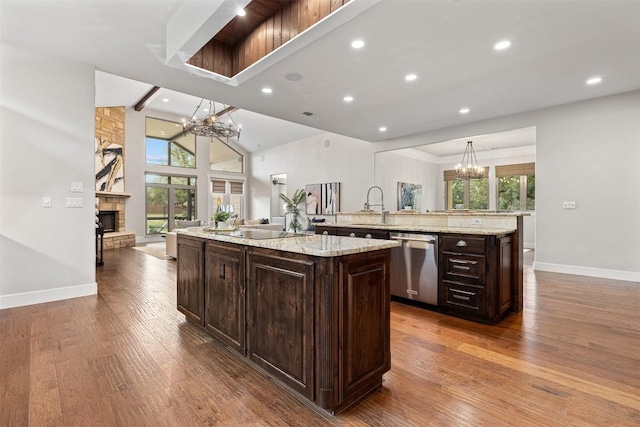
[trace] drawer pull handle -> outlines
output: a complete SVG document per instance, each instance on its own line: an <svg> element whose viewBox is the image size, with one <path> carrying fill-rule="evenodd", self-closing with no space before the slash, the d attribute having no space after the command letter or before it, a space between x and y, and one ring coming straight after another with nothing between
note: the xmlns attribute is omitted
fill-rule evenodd
<svg viewBox="0 0 640 427"><path fill-rule="evenodd" d="M451 291L456 293L469 295L474 296L475 294L474 292L470 292L457 289L450 289Z"/></svg>
<svg viewBox="0 0 640 427"><path fill-rule="evenodd" d="M372 235L370 234L366 234L365 238L367 239L371 239L372 237Z"/></svg>
<svg viewBox="0 0 640 427"><path fill-rule="evenodd" d="M456 244L457 247L466 247L469 245L463 240L459 240Z"/></svg>
<svg viewBox="0 0 640 427"><path fill-rule="evenodd" d="M353 232L349 234L349 237L356 237L355 232L354 234Z"/></svg>
<svg viewBox="0 0 640 427"><path fill-rule="evenodd" d="M475 261L470 261L458 259L455 259L451 258L450 261L451 262L455 264L463 264L468 265L466 264L475 265L479 262Z"/></svg>
<svg viewBox="0 0 640 427"><path fill-rule="evenodd" d="M463 296L454 294L452 295L454 299L458 299L466 301L470 301L470 297L468 296Z"/></svg>
<svg viewBox="0 0 640 427"><path fill-rule="evenodd" d="M469 271L471 268L467 266L454 264L453 267L455 269L467 271Z"/></svg>
<svg viewBox="0 0 640 427"><path fill-rule="evenodd" d="M219 276L219 278L224 280L225 278L225 265L224 263L220 263Z"/></svg>
<svg viewBox="0 0 640 427"><path fill-rule="evenodd" d="M322 235L323 234L324 235L328 235L329 234L328 231L323 231Z"/></svg>

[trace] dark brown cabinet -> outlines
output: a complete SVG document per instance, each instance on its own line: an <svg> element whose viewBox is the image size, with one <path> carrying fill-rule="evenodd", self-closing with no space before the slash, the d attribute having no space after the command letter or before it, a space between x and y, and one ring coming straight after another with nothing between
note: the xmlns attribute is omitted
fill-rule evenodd
<svg viewBox="0 0 640 427"><path fill-rule="evenodd" d="M214 242L216 243L207 243L205 265L207 266L205 274L205 291L206 295L205 314L205 328L215 336L241 354L245 353L245 307L244 252L236 245Z"/></svg>
<svg viewBox="0 0 640 427"><path fill-rule="evenodd" d="M389 249L331 257L319 257L178 235L178 308L191 321L195 322L282 385L332 414L339 413L382 385L382 374L390 370L390 344ZM200 310L199 316L192 312Z"/></svg>
<svg viewBox="0 0 640 427"><path fill-rule="evenodd" d="M276 255L254 253L248 252L248 313L248 356L256 364L302 395L308 398L313 398L313 342L314 308L313 304L314 264L308 260L287 259Z"/></svg>
<svg viewBox="0 0 640 427"><path fill-rule="evenodd" d="M336 227L321 225L316 225L315 232L317 234L325 234L349 237L371 238L387 240L390 238L390 234L388 230L357 227L349 228L351 227Z"/></svg>
<svg viewBox="0 0 640 427"><path fill-rule="evenodd" d="M182 236L178 239L177 276L177 308L181 312L191 321L202 326L204 323L204 311L205 307L204 288L203 284L204 278L204 242L199 239L194 239Z"/></svg>
<svg viewBox="0 0 640 427"><path fill-rule="evenodd" d="M490 235L486 236L449 234L441 234L440 264L439 307L445 312L483 322L498 323L512 307L513 302L512 235L500 236Z"/></svg>

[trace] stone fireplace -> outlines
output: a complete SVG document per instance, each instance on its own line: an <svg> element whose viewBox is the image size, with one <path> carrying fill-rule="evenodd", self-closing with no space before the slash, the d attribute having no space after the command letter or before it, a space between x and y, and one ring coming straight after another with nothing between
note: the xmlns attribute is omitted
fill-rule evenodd
<svg viewBox="0 0 640 427"><path fill-rule="evenodd" d="M112 221L108 223L102 222L105 227L104 242L104 250L135 246L135 233L130 231L125 231L125 205L126 199L131 196L126 193L101 192L97 191L95 196L99 199L98 206L98 216L103 218L107 221Z"/></svg>

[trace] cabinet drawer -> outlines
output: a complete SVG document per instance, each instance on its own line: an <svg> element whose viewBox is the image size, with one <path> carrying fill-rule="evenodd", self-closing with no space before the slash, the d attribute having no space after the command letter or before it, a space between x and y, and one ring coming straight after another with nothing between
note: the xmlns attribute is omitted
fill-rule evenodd
<svg viewBox="0 0 640 427"><path fill-rule="evenodd" d="M443 253L443 270L445 278L457 281L469 281L478 285L484 285L485 279L485 257L478 255L469 255L461 254Z"/></svg>
<svg viewBox="0 0 640 427"><path fill-rule="evenodd" d="M472 237L464 235L444 235L442 238L442 250L447 252L481 254L480 255L485 253L485 237Z"/></svg>
<svg viewBox="0 0 640 427"><path fill-rule="evenodd" d="M444 299L443 304L444 306L461 313L465 313L476 316L483 316L485 303L484 298L484 290L485 289L444 280L442 282L445 288L443 294Z"/></svg>

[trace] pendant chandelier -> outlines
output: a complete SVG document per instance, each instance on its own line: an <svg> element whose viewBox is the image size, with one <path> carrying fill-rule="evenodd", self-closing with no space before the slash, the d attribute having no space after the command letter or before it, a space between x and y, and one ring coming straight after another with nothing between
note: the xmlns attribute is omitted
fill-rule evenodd
<svg viewBox="0 0 640 427"><path fill-rule="evenodd" d="M216 114L214 102L209 101L209 106L208 113L203 119L198 119L198 113L205 99L201 100L192 116L187 122L183 122L183 131L199 136L209 137L226 138L234 137L239 140L242 126L238 126L232 118L230 113L236 109L236 107L225 107L220 113ZM219 119L225 114L229 115L229 120L227 124Z"/></svg>
<svg viewBox="0 0 640 427"><path fill-rule="evenodd" d="M475 152L472 145L472 141L468 141L467 146L463 155L462 161L455 167L456 178L464 180L475 179L483 178L484 168L479 166L476 157Z"/></svg>

